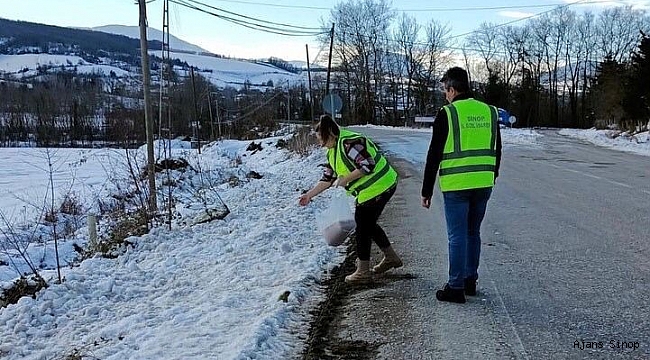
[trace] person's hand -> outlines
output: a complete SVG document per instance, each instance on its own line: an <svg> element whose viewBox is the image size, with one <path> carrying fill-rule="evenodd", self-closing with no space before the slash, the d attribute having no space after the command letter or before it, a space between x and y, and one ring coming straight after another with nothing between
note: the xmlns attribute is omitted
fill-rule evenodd
<svg viewBox="0 0 650 360"><path fill-rule="evenodd" d="M421 199L421 203L423 207L429 209L431 204L431 198L429 197L422 197Z"/></svg>
<svg viewBox="0 0 650 360"><path fill-rule="evenodd" d="M311 198L310 196L306 194L302 194L299 199L299 205L304 206L308 205L311 200Z"/></svg>
<svg viewBox="0 0 650 360"><path fill-rule="evenodd" d="M336 179L333 184L334 187L341 187L345 188L347 186L348 182L347 178L343 176L341 176Z"/></svg>

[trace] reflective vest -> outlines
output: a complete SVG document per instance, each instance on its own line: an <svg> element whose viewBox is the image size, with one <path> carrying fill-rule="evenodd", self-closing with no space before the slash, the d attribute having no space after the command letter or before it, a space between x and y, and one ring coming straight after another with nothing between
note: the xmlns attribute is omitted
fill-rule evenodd
<svg viewBox="0 0 650 360"><path fill-rule="evenodd" d="M443 107L447 115L449 130L439 170L439 184L442 192L492 187L494 183L494 177L496 166L496 146L498 126L498 113L496 108L479 101L470 98L456 101Z"/></svg>
<svg viewBox="0 0 650 360"><path fill-rule="evenodd" d="M368 152L375 160L375 167L373 171L350 183L346 187L347 193L352 196L356 197L357 203L360 204L372 199L389 189L397 183L398 176L396 171L391 167L387 160L378 150L376 146L373 142L366 138L366 148ZM341 128L339 137L335 147L327 150L327 156L329 164L334 170L338 176L346 176L356 169L352 161L346 156L343 141L358 138L364 137L357 133Z"/></svg>

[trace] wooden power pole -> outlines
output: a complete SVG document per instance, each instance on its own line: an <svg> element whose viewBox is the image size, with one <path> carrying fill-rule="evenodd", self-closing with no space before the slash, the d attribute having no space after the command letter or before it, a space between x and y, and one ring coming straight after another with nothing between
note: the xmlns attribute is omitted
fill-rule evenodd
<svg viewBox="0 0 650 360"><path fill-rule="evenodd" d="M332 53L333 49L334 33L335 25L333 22L332 27L330 33L330 47L329 52L328 65L326 83L326 94L329 95L330 93L330 77L331 71Z"/></svg>
<svg viewBox="0 0 650 360"><path fill-rule="evenodd" d="M312 82L311 78L310 65L309 53L307 44L305 44L306 49L307 65L308 76L309 86L309 95L310 115L311 117L310 122L314 122L314 116L313 99Z"/></svg>
<svg viewBox="0 0 650 360"><path fill-rule="evenodd" d="M141 63L143 75L143 86L145 113L145 120L147 147L147 156L149 191L149 199L148 197L150 215L153 216L157 211L156 185L155 182L155 161L153 139L153 123L151 119L150 88L150 75L147 40L147 28L146 5L145 0L138 0L139 6L139 19L140 35L141 57Z"/></svg>

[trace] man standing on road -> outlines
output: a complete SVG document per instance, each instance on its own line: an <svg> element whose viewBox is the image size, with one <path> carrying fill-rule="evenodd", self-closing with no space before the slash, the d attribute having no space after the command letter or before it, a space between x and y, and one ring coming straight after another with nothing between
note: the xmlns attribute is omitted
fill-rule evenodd
<svg viewBox="0 0 650 360"><path fill-rule="evenodd" d="M501 155L501 142L497 108L486 104L471 97L468 75L464 68L454 67L447 71L441 81L444 86L445 95L449 104L440 109L433 124L433 133L427 156L422 189L422 207L430 208L436 175L439 171L439 185L443 195L448 237L449 255L449 279L443 289L436 292L436 298L440 301L466 303L465 295L475 296L480 254L480 228L499 168Z"/></svg>

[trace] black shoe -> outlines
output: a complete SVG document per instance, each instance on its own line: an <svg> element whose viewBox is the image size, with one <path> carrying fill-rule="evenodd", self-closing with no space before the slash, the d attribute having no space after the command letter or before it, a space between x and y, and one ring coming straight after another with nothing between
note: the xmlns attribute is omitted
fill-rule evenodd
<svg viewBox="0 0 650 360"><path fill-rule="evenodd" d="M443 289L436 292L436 298L440 301L452 302L457 303L465 303L466 301L463 289L454 289L450 288L448 284L446 284Z"/></svg>
<svg viewBox="0 0 650 360"><path fill-rule="evenodd" d="M465 295L470 296L476 296L477 292L476 289L476 279L470 279L468 278L464 280L464 291Z"/></svg>

